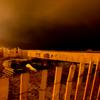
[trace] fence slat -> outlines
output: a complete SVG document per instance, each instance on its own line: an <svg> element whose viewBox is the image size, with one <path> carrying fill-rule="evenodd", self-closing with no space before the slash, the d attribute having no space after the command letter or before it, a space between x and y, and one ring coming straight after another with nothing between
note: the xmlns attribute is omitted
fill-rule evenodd
<svg viewBox="0 0 100 100"><path fill-rule="evenodd" d="M72 88L72 82L74 75L76 67L76 65L72 64L70 67L68 76L66 84L66 88L64 98L64 100L70 100L70 96Z"/></svg>
<svg viewBox="0 0 100 100"><path fill-rule="evenodd" d="M5 79L0 79L0 100L8 100L8 96L9 88L9 79L7 78L3 78Z"/></svg>
<svg viewBox="0 0 100 100"><path fill-rule="evenodd" d="M90 96L89 100L93 100L96 99L97 94L100 82L100 75L99 77L100 69L100 64L99 59L97 62L95 71L92 85Z"/></svg>
<svg viewBox="0 0 100 100"><path fill-rule="evenodd" d="M90 80L92 73L93 66L93 62L91 61L90 60L88 71L86 81L84 92L83 96L83 100L87 99L86 98L87 93L89 89L87 89L91 87L89 86L91 82Z"/></svg>
<svg viewBox="0 0 100 100"><path fill-rule="evenodd" d="M100 100L100 84L99 87L98 92L96 100Z"/></svg>
<svg viewBox="0 0 100 100"><path fill-rule="evenodd" d="M43 70L42 72L42 76L40 77L42 77L41 82L39 94L39 100L45 100L46 87L47 81L48 71L47 70Z"/></svg>
<svg viewBox="0 0 100 100"><path fill-rule="evenodd" d="M62 73L62 67L56 67L55 76L54 85L53 89L52 100L59 100L59 94L60 88L60 84Z"/></svg>
<svg viewBox="0 0 100 100"><path fill-rule="evenodd" d="M78 96L79 92L79 88L80 89L83 77L83 73L84 73L85 66L82 66L85 64L81 63L80 64L79 69L77 82L75 94L74 100L78 100L79 98L78 99L79 94Z"/></svg>
<svg viewBox="0 0 100 100"><path fill-rule="evenodd" d="M20 77L20 100L27 100L27 98L28 94L27 94L29 86L29 73L23 73L25 74L21 74Z"/></svg>

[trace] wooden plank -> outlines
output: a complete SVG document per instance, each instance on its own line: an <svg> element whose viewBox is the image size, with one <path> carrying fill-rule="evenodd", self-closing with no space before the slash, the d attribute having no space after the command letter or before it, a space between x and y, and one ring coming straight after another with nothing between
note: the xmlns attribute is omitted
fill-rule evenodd
<svg viewBox="0 0 100 100"><path fill-rule="evenodd" d="M100 82L100 75L99 77L100 71L100 63L98 59L97 62L95 71L92 85L90 96L89 100L95 100L97 95L98 90Z"/></svg>
<svg viewBox="0 0 100 100"><path fill-rule="evenodd" d="M5 79L1 78L0 81L0 100L8 100L8 96L9 88L9 79L7 78L3 78Z"/></svg>
<svg viewBox="0 0 100 100"><path fill-rule="evenodd" d="M20 75L20 94L19 98L21 98L18 100L27 100L28 93L29 83L29 73L24 73Z"/></svg>
<svg viewBox="0 0 100 100"><path fill-rule="evenodd" d="M66 88L64 98L64 100L70 100L70 98L72 87L72 82L74 75L76 67L76 65L72 64L70 67L68 76L66 84Z"/></svg>
<svg viewBox="0 0 100 100"><path fill-rule="evenodd" d="M82 66L85 64L81 63L80 64L79 69L77 82L75 94L74 100L80 100L79 95L79 91L80 93L79 89L80 89L83 77L83 73L84 73L85 66Z"/></svg>
<svg viewBox="0 0 100 100"><path fill-rule="evenodd" d="M55 76L54 84L52 96L52 100L59 100L59 94L60 88L60 84L62 73L62 67L56 67Z"/></svg>
<svg viewBox="0 0 100 100"><path fill-rule="evenodd" d="M99 87L98 92L96 100L100 100L100 84Z"/></svg>
<svg viewBox="0 0 100 100"><path fill-rule="evenodd" d="M43 70L42 73L42 74L41 78L42 76L41 81L39 94L39 100L45 100L46 87L47 81L48 71L47 70Z"/></svg>
<svg viewBox="0 0 100 100"><path fill-rule="evenodd" d="M96 65L96 59L99 58L100 58L100 52L96 53L98 52L91 52L91 53L79 51L78 52L72 51L53 51L39 50L27 50L27 53L28 57L33 58L31 57L36 57L38 56L34 54L39 53L40 53L41 56L38 58L44 58L44 55L47 54L49 55L49 58L48 59L56 60L65 61L76 62L80 62L89 63L90 59L91 61L91 58Z"/></svg>
<svg viewBox="0 0 100 100"><path fill-rule="evenodd" d="M93 62L91 61L90 60L88 71L86 81L84 92L83 96L83 100L87 99L86 98L86 94L87 95L89 91L87 90L89 90L91 81L90 80L92 73L93 66Z"/></svg>

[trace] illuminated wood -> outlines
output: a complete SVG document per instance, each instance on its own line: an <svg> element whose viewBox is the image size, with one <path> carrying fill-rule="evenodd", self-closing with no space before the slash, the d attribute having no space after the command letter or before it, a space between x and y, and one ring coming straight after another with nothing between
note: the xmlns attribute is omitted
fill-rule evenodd
<svg viewBox="0 0 100 100"><path fill-rule="evenodd" d="M89 63L91 59L92 59L95 64L96 64L96 59L100 58L100 51L99 53L95 52L89 53L84 51L83 53L82 51L80 52L81 51L77 52L72 51L74 52L68 51L54 51L50 50L52 51L38 50L27 50L27 56L30 58L35 57L42 58L46 58L44 56L45 54L49 54L49 58L48 59L56 60L67 61L74 62L78 62ZM39 57L36 55L37 53L40 54L40 57Z"/></svg>
<svg viewBox="0 0 100 100"><path fill-rule="evenodd" d="M9 88L9 79L7 78L2 79L1 77L0 82L0 100L8 100L8 96Z"/></svg>
<svg viewBox="0 0 100 100"><path fill-rule="evenodd" d="M39 100L45 100L46 88L47 81L48 71L47 70L43 70L42 72L42 76L40 77L42 77L41 82L39 94Z"/></svg>
<svg viewBox="0 0 100 100"><path fill-rule="evenodd" d="M65 61L76 62L80 62L84 61L85 63L89 63L89 62L92 57L93 62L96 63L96 59L100 58L100 50L99 52L95 51L96 52L92 51L90 52L92 53L90 53L83 51L85 52L80 51L82 52L78 51L79 52L71 51L54 51L50 50L52 51L42 50L20 50L21 54L21 56L25 57L26 59L26 57L30 58L34 57L45 58L44 56L45 54L49 54L50 56L49 55L50 58L48 59L57 60ZM7 48L3 48L3 54L5 57L9 57L10 55L14 55L12 53L9 55L10 50L11 51L15 52L16 50L17 49L12 49L12 50ZM35 54L40 54L40 56L39 56ZM18 53L20 54L19 51Z"/></svg>
<svg viewBox="0 0 100 100"><path fill-rule="evenodd" d="M18 100L27 100L28 93L29 83L29 73L23 73L25 74L21 74L20 77L20 99Z"/></svg>
<svg viewBox="0 0 100 100"><path fill-rule="evenodd" d="M100 100L100 84L99 87L98 92L96 100Z"/></svg>
<svg viewBox="0 0 100 100"><path fill-rule="evenodd" d="M90 100L94 98L93 96L96 94L97 97L97 94L100 82L100 79L98 74L100 73L100 68L98 64L97 63L97 59L100 58L100 51L99 53L95 52L90 53L86 52L70 52L66 51L68 52L62 51L53 51L31 50L23 50L21 51L22 53L20 54L24 57L22 58L28 58L32 59L30 58L35 57L46 59L58 60L62 61L77 62L89 63L92 58L93 63L96 64L97 64L96 69L94 76L93 83L91 90L90 96ZM60 71L59 68L56 68L56 73L55 78L53 91L52 100L57 100L59 99L59 95L60 81L61 79L62 67ZM25 79L23 74L20 78L21 81L20 86L20 94L23 94L23 95L20 95L20 100L22 100L24 98L24 100L26 100L27 99L26 95L28 94L25 94L26 99L22 96L24 95L25 91L28 92L25 90L28 90L28 77L27 79L25 75ZM86 98L86 96L89 86L91 75L90 75L92 71L92 66L90 63L87 76L85 89L84 91L83 100L87 99ZM80 73L82 74L81 70L79 67L79 71L78 78L76 88L75 96L75 100L77 100L79 88L80 88L80 85L82 81L82 77L80 77ZM12 53L15 53L15 49L12 50L8 49L3 49L3 55L6 57L12 57L17 55ZM40 88L41 86L39 98L41 97L45 98L45 90L43 93L42 89L46 90L45 89L46 87L45 83L46 85L47 78L43 80L44 77L42 77L42 79L41 83L45 84L42 86L44 86L43 89L41 84ZM70 96L70 92L68 93L69 90L71 90L71 85L72 84L68 85L70 83L66 83L66 91L68 91L64 94L68 95L69 98ZM46 58L45 56L46 54L50 55L48 57L50 58ZM65 100L67 97L68 96L65 96ZM59 85L57 82L58 79ZM22 81L25 80L26 82ZM96 93L94 92L95 90L96 92ZM47 77L46 75L45 77ZM70 77L72 77L71 75ZM37 55L38 54L40 55Z"/></svg>
<svg viewBox="0 0 100 100"><path fill-rule="evenodd" d="M68 76L66 84L66 89L65 93L64 100L70 100L70 96L72 88L72 82L74 75L76 67L76 65L72 64L70 67Z"/></svg>
<svg viewBox="0 0 100 100"><path fill-rule="evenodd" d="M52 100L59 100L59 94L60 88L60 84L62 73L62 67L56 67L55 77L53 91L52 96Z"/></svg>
<svg viewBox="0 0 100 100"><path fill-rule="evenodd" d="M83 100L87 99L86 98L87 93L89 89L87 89L91 86L89 86L91 82L90 80L92 73L93 66L93 62L91 61L90 60L88 71L86 81L84 92L83 96Z"/></svg>
<svg viewBox="0 0 100 100"><path fill-rule="evenodd" d="M94 99L97 94L100 82L100 75L99 77L100 69L100 64L99 60L97 60L96 69L94 75L92 86L89 100L94 100Z"/></svg>
<svg viewBox="0 0 100 100"><path fill-rule="evenodd" d="M75 94L74 100L79 100L78 95L80 91L78 90L80 89L83 77L83 75L85 67L83 65L85 64L81 63L80 64L79 69L77 82Z"/></svg>

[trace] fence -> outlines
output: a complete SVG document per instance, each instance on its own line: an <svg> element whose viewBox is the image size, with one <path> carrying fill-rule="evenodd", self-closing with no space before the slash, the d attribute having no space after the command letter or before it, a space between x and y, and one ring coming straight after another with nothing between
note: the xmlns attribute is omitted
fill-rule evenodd
<svg viewBox="0 0 100 100"><path fill-rule="evenodd" d="M40 51L38 50L34 51L29 50L27 53L29 58L35 57L47 59L57 60L70 62L71 63L69 68L68 69L68 75L66 78L66 82L65 89L63 97L63 99L60 99L61 81L63 77L62 78L63 70L63 66L61 65L58 67L57 65L55 68L54 82L53 86L52 95L51 99L54 100L100 100L100 60L99 62L100 54L98 53L94 53L76 52L64 52L46 51ZM29 84L30 86L29 82L30 76L29 78L29 73L25 73L20 75L20 85L19 96L19 100L29 100L28 97L28 93L27 95ZM48 70L43 70L41 76L41 81L39 91L39 100L47 100L46 97L46 92L48 77ZM6 98L8 97L7 90L8 92L9 82L5 82L8 83L5 85L0 83L0 89L4 87L5 92L5 95L4 94L4 92L0 92L2 93L0 94L5 96L7 97L1 97L0 100L7 100L1 98ZM75 82L75 86L74 91L73 93L73 88ZM31 100L35 100L34 98ZM77 72L77 76L76 74ZM7 81L9 81L8 79Z"/></svg>

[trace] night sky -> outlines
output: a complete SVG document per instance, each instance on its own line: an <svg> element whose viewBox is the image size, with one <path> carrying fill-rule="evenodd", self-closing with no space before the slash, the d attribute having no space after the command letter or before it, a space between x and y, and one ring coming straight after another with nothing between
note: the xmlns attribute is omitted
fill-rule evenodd
<svg viewBox="0 0 100 100"><path fill-rule="evenodd" d="M60 50L85 50L89 49L96 50L100 50L100 0L0 0L0 46L13 47L19 47L25 49L41 49Z"/></svg>

